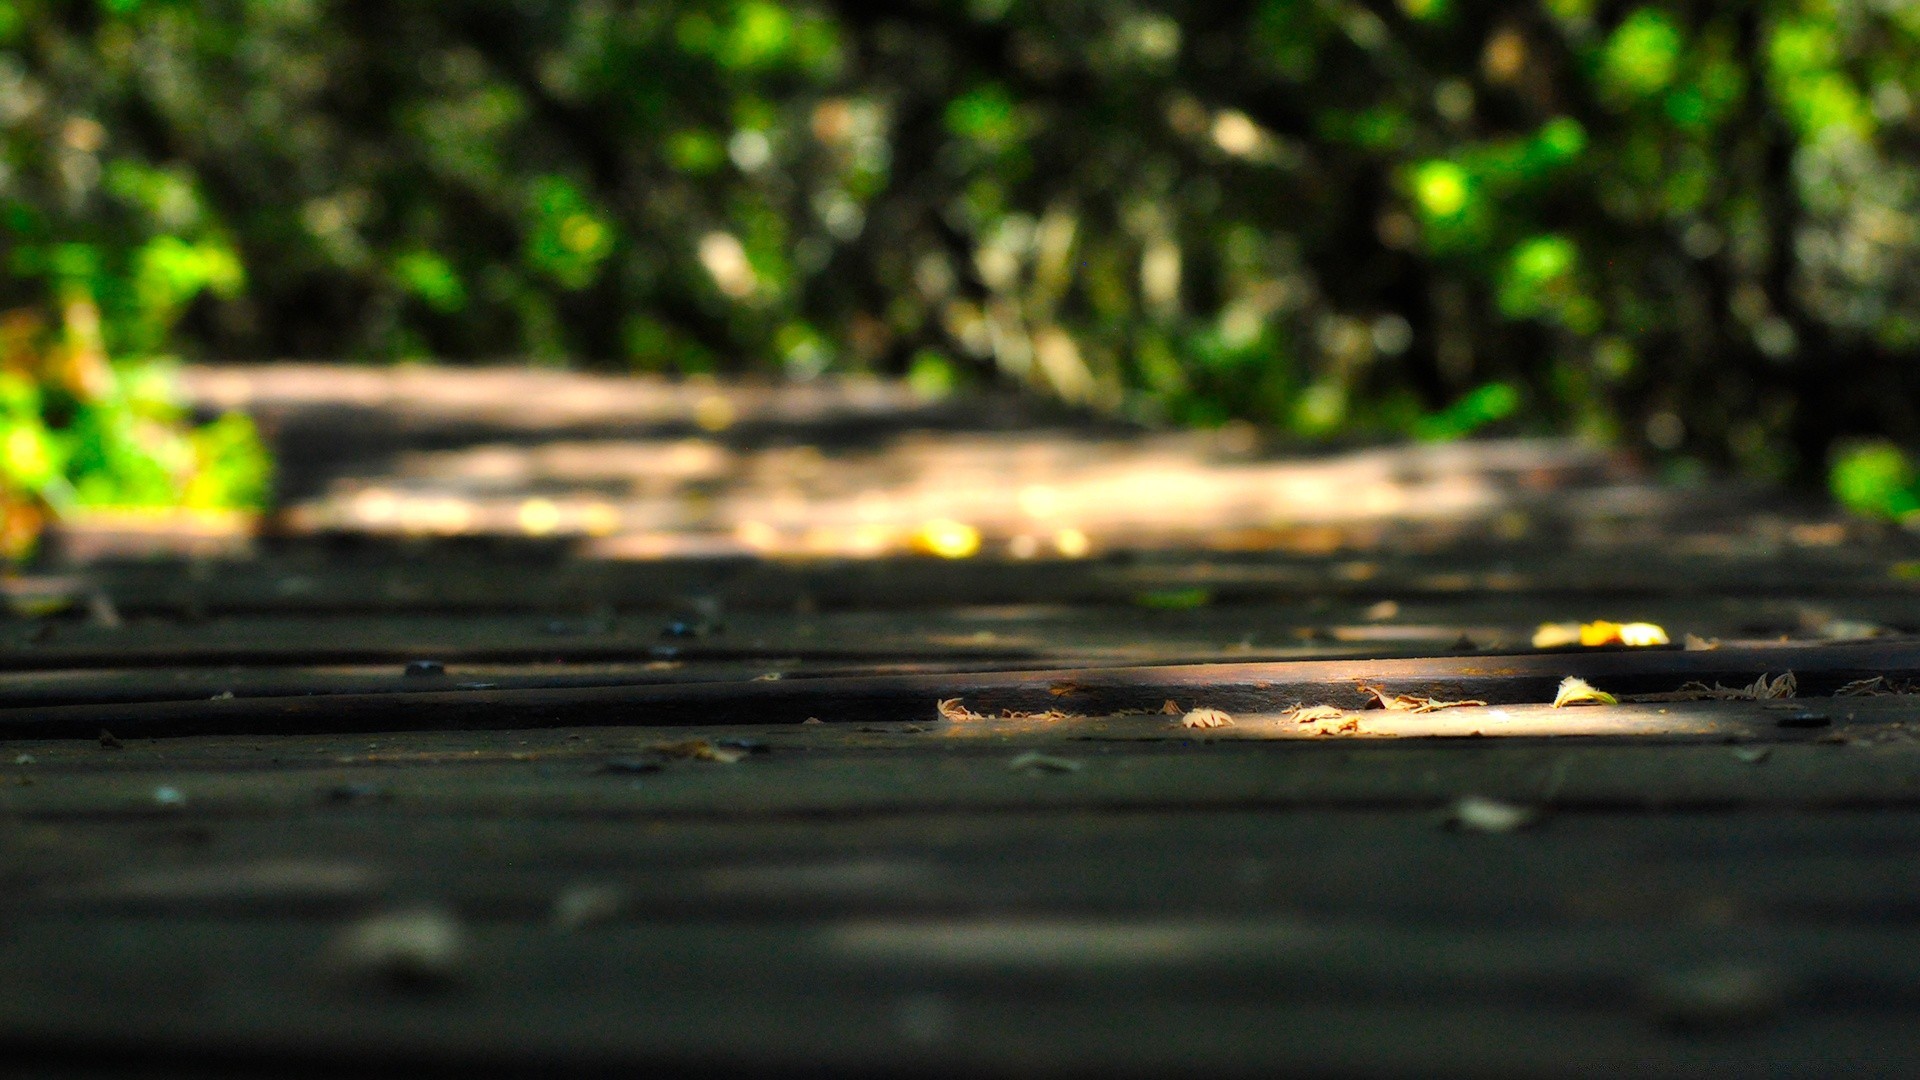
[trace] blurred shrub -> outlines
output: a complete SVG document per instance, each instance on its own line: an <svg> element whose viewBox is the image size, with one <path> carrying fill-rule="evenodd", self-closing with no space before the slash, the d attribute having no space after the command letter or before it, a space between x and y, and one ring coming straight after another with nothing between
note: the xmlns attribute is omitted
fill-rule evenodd
<svg viewBox="0 0 1920 1080"><path fill-rule="evenodd" d="M240 0L0 1L0 302L56 308L65 282L85 280L115 354L177 346L207 356L527 357L641 371L907 372L925 392L990 377L1136 416L1202 424L1242 417L1305 437L1512 430L1578 432L1772 475L1819 476L1841 436L1920 441L1914 350L1920 346L1920 8L1871 0L1459 3L1448 0L1137 0L929 0L890 6L827 0L247 2Z"/></svg>
<svg viewBox="0 0 1920 1080"><path fill-rule="evenodd" d="M233 413L196 428L181 414L165 363L154 359L114 365L103 351L98 309L88 296L75 293L64 306L61 333L48 332L37 313L19 308L0 317L0 534L0 558L17 559L29 553L48 517L83 510L247 510L265 507L272 469L269 457L249 418Z"/></svg>

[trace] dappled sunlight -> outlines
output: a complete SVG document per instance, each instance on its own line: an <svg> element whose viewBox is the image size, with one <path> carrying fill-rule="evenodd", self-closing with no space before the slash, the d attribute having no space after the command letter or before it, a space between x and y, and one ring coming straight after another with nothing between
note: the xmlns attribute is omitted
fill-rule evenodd
<svg viewBox="0 0 1920 1080"><path fill-rule="evenodd" d="M190 371L187 384L203 408L249 408L280 436L291 486L276 532L397 537L522 537L567 542L582 556L621 559L739 555L866 559L914 554L948 558L1075 559L1116 551L1168 548L1318 554L1378 546L1385 531L1513 541L1527 534L1534 515L1615 522L1675 512L1677 500L1621 460L1574 443L1518 440L1400 446L1288 455L1241 427L1189 434L1133 429L998 395L924 401L900 384L854 380L787 386L610 378L537 371L328 370L283 366Z"/></svg>

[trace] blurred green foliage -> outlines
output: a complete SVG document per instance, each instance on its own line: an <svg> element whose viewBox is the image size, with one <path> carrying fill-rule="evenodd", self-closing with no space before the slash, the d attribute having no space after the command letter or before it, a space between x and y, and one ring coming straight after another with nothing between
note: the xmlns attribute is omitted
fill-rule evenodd
<svg viewBox="0 0 1920 1080"><path fill-rule="evenodd" d="M271 478L271 460L250 419L235 412L195 427L180 410L167 362L153 358L115 364L104 353L98 306L82 288L70 284L62 310L63 325L56 336L32 310L17 309L0 317L0 560L29 555L47 518L87 510L251 510L265 507ZM156 241L163 270L190 275L165 260L197 260ZM164 284L171 304L209 284L186 287L175 280Z"/></svg>
<svg viewBox="0 0 1920 1080"><path fill-rule="evenodd" d="M891 372L931 395L992 378L1141 418L1203 424L1240 417L1306 438L1461 436L1477 430L1575 432L1773 477L1819 477L1846 438L1920 444L1920 117L1920 7L1866 0L1467 3L1462 0L920 0L887 6L840 0L576 0L554 3L298 0L0 1L0 305L53 307L77 281L98 301L114 355L522 358L642 371Z"/></svg>

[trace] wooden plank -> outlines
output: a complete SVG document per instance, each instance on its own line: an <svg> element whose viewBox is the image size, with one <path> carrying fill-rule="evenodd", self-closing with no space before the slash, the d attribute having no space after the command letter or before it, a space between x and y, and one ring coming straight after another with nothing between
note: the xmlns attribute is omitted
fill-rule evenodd
<svg viewBox="0 0 1920 1080"><path fill-rule="evenodd" d="M956 1070L1037 1075L1298 1072L1382 1075L1829 1075L1838 1060L1854 1075L1904 1075L1920 1043L1910 1017L1916 945L1912 932L1723 928L1481 933L1270 920L1206 922L974 917L916 922L756 923L685 921L564 936L543 928L473 922L466 958L446 992L407 994L328 977L324 957L339 923L37 919L15 926L0 946L0 1046L14 1064L223 1063L264 1070L276 1062L538 1069ZM1766 1001L1688 1031L1671 1017L1713 1012L1665 1002L1662 977L1711 979L1716 961L1759 978Z"/></svg>
<svg viewBox="0 0 1920 1080"><path fill-rule="evenodd" d="M585 663L672 658L721 660L792 656L819 660L976 658L1014 661L1053 658L1061 662L1164 662L1181 659L1343 658L1442 655L1452 651L1511 652L1527 649L1538 624L1603 617L1660 623L1677 642L1688 634L1737 644L1742 639L1821 641L1836 636L1886 635L1910 625L1911 602L1893 597L1828 600L1800 597L1700 601L1669 597L1629 600L1532 596L1244 605L1204 603L1190 610L1155 610L1151 592L1135 604L1097 606L960 605L929 611L723 612L707 618L680 612L628 612L566 617L447 613L229 615L197 620L148 617L111 625L74 619L0 627L0 671L149 666L402 664L423 657L458 663ZM1161 602L1200 602L1185 594L1168 593Z"/></svg>
<svg viewBox="0 0 1920 1080"><path fill-rule="evenodd" d="M1236 713L1269 713L1301 701L1358 709L1370 700L1361 685L1448 700L1477 699L1493 704L1549 702L1563 677L1578 676L1619 694L1670 692L1691 680L1743 686L1763 674L1797 673L1804 694L1829 694L1852 681L1879 675L1894 680L1920 679L1920 644L1894 641L1803 646L1789 644L1713 650L1592 650L1496 656L1120 667L967 674L920 674L549 689L456 690L188 702L166 701L0 709L0 737L87 738L104 726L128 736L553 726L605 723L693 724L919 720L937 699L959 698L979 712L1063 710L1093 715L1156 711L1170 698L1189 707L1197 700Z"/></svg>
<svg viewBox="0 0 1920 1080"><path fill-rule="evenodd" d="M1364 923L1554 928L1576 922L1650 926L1724 923L1913 928L1920 875L1909 855L1920 833L1914 808L1812 810L1778 801L1727 809L1646 811L1554 806L1536 826L1493 836L1446 827L1446 812L1418 804L1251 808L925 810L851 816L811 815L729 819L542 813L524 806L512 817L397 799L349 804L316 800L267 817L236 817L188 808L170 819L31 817L0 834L1 876L13 918L52 913L265 919L335 914L430 897L479 918L551 923L572 905L592 920L624 924L691 918L937 917L979 911L1211 918L1308 916Z"/></svg>
<svg viewBox="0 0 1920 1080"><path fill-rule="evenodd" d="M1440 810L1461 796L1476 794L1541 806L1640 809L1757 806L1906 807L1920 800L1920 750L1911 703L1827 729L1781 728L1755 709L1746 725L1691 730L1675 744L1463 737L1447 740L1221 737L1171 730L1145 717L1105 731L1078 725L956 725L948 731L885 729L814 739L819 728L531 731L511 735L406 733L357 738L307 736L130 741L119 751L88 743L8 742L0 750L0 810L22 819L135 817L165 824L206 814L218 819L310 812L337 802L389 801L425 812L483 816L550 815L732 819L967 810L1395 806ZM745 739L766 749L732 764L665 758L653 749L689 739ZM1013 767L1030 750L1067 760L1064 772ZM1698 708L1699 717L1739 720L1737 709Z"/></svg>

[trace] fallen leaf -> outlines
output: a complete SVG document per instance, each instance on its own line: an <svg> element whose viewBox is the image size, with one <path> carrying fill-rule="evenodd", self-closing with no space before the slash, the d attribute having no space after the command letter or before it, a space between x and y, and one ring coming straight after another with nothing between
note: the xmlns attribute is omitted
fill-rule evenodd
<svg viewBox="0 0 1920 1080"><path fill-rule="evenodd" d="M1835 692L1835 696L1875 696L1892 694L1896 692L1888 686L1883 676L1874 676L1851 681L1842 686Z"/></svg>
<svg viewBox="0 0 1920 1080"><path fill-rule="evenodd" d="M1688 632L1684 637L1684 650L1689 651L1708 651L1720 649L1720 641L1716 638L1704 638Z"/></svg>
<svg viewBox="0 0 1920 1080"><path fill-rule="evenodd" d="M1541 649L1571 646L1594 647L1617 644L1635 647L1666 645L1670 643L1667 633L1660 625L1645 622L1615 623L1604 619L1587 623L1546 623L1537 628L1532 640L1533 647Z"/></svg>
<svg viewBox="0 0 1920 1080"><path fill-rule="evenodd" d="M1282 711L1283 716L1303 724L1335 719L1345 715L1346 710L1330 705L1312 705L1296 704Z"/></svg>
<svg viewBox="0 0 1920 1080"><path fill-rule="evenodd" d="M1181 726L1188 728L1213 728L1233 725L1234 722L1229 714L1219 709L1200 707L1187 712L1181 719Z"/></svg>
<svg viewBox="0 0 1920 1080"><path fill-rule="evenodd" d="M1028 751L1017 756L1009 763L1008 768L1013 771L1024 771L1058 773L1076 772L1082 768L1082 763L1076 760L1052 756L1033 751Z"/></svg>
<svg viewBox="0 0 1920 1080"><path fill-rule="evenodd" d="M1637 702L1662 702L1711 700L1734 701L1760 701L1793 698L1797 692L1797 680L1791 671L1772 679L1763 673L1754 683L1744 687L1731 688L1718 684L1710 686L1698 681L1689 681L1673 692L1633 695L1629 700Z"/></svg>
<svg viewBox="0 0 1920 1080"><path fill-rule="evenodd" d="M1064 696L1080 692L1084 688L1077 684L1069 681L1064 681L1051 684L1048 691L1051 696Z"/></svg>
<svg viewBox="0 0 1920 1080"><path fill-rule="evenodd" d="M1469 706L1484 706L1486 702L1476 699L1445 701L1414 695L1390 694L1378 687L1363 685L1357 688L1363 693L1372 695L1374 703L1365 707L1416 713L1425 713L1450 708Z"/></svg>
<svg viewBox="0 0 1920 1080"><path fill-rule="evenodd" d="M1511 832L1533 823L1538 815L1534 809L1480 796L1467 796L1455 801L1450 812L1450 823L1457 828L1469 831L1491 833Z"/></svg>
<svg viewBox="0 0 1920 1080"><path fill-rule="evenodd" d="M911 534L910 543L915 551L950 559L964 559L979 553L982 539L980 531L972 525L950 519L940 518L924 522Z"/></svg>
<svg viewBox="0 0 1920 1080"><path fill-rule="evenodd" d="M1160 710L1161 714L1166 715L1180 715L1184 712L1173 699L1167 699L1163 704Z"/></svg>
<svg viewBox="0 0 1920 1080"><path fill-rule="evenodd" d="M960 697L938 700L936 706L937 712L943 719L954 722L977 721L987 719L984 715L975 712L965 707Z"/></svg>
<svg viewBox="0 0 1920 1080"><path fill-rule="evenodd" d="M1559 687L1551 706L1556 708L1577 704L1591 704L1614 705L1619 703L1615 696L1592 686L1584 680L1576 677L1569 676L1564 679Z"/></svg>

